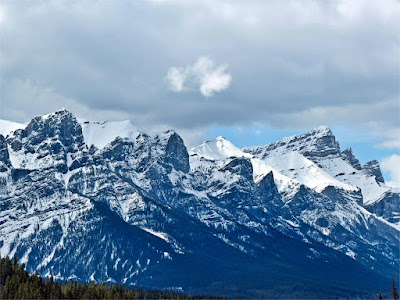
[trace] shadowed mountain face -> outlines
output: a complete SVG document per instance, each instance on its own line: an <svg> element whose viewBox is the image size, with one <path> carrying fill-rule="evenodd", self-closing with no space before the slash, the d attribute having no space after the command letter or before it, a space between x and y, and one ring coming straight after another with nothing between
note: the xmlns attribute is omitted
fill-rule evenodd
<svg viewBox="0 0 400 300"><path fill-rule="evenodd" d="M265 146L239 149L222 137L206 142L188 151L179 135L172 130L157 134L149 134L131 122L80 122L66 109L35 118L25 127L0 137L0 255L17 255L30 271L60 279L74 278L83 281L101 281L153 288L182 290L189 293L250 297L297 297L304 298L373 296L386 288L392 277L399 277L399 191L385 186L377 161L361 166L351 150L342 151L332 132L326 127L316 128L306 134L284 139Z"/></svg>

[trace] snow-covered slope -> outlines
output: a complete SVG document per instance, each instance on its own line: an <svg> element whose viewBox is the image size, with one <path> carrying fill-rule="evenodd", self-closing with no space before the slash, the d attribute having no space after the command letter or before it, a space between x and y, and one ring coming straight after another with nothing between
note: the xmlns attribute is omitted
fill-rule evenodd
<svg viewBox="0 0 400 300"><path fill-rule="evenodd" d="M282 138L276 142L271 143L264 146L250 147L246 147L242 149L244 152L253 154L261 159L271 156L277 156L294 151L298 152L309 158L312 158L336 156L340 155L340 147L333 134L330 129L325 126L321 126L311 130L311 131L305 134Z"/></svg>
<svg viewBox="0 0 400 300"><path fill-rule="evenodd" d="M212 141L207 141L198 146L193 148L189 151L190 157L190 164L194 170L204 165L204 160L208 160L211 161L211 169L213 165L214 160L216 165L220 168L229 163L233 159L243 157L248 158L252 166L252 176L255 183L259 182L264 177L271 172L273 173L275 183L277 184L278 190L282 193L286 192L286 198L290 197L291 193L297 189L300 185L298 181L292 180L288 177L280 173L264 161L261 160L248 153L244 152L235 146L229 141L222 137L218 137ZM220 176L218 168L213 176Z"/></svg>
<svg viewBox="0 0 400 300"><path fill-rule="evenodd" d="M279 187L283 190L287 189L288 187L293 188L297 186L301 183L318 192L322 192L327 186L331 186L350 191L358 191L357 187L337 180L328 174L313 162L296 151L285 153L281 155L269 156L263 159L260 159L249 153L244 152L222 137L219 137L212 141L207 141L198 146L193 148L189 151L191 158L191 165L196 166L201 165L200 159L206 160L225 161L229 159L240 157L250 158L253 169L253 177L256 182L270 172L273 172L274 177Z"/></svg>
<svg viewBox="0 0 400 300"><path fill-rule="evenodd" d="M93 121L80 120L80 122L85 142L90 148L91 144L100 149L104 148L107 144L111 143L116 137L127 138L131 140L135 140L139 133L147 133L146 131L129 120L123 121L117 122L119 121L91 122Z"/></svg>
<svg viewBox="0 0 400 300"><path fill-rule="evenodd" d="M210 141L205 141L200 145L191 149L190 151L190 155L197 155L206 159L211 160L224 160L231 157L253 157L252 155L244 152L239 149L231 143L231 142L220 136L214 140Z"/></svg>
<svg viewBox="0 0 400 300"><path fill-rule="evenodd" d="M244 152L251 154L258 158L269 161L272 165L274 161L281 162L280 158L289 153L289 155L297 155L292 153L297 152L313 162L315 166L321 169L332 178L328 179L332 185L342 187L350 185L360 189L362 193L364 204L369 205L381 198L382 195L392 190L384 184L379 165L376 161L372 161L361 167L358 160L349 148L341 152L339 144L330 129L324 126L312 129L309 133L280 139L279 141L263 146L243 148ZM302 158L297 161L304 161Z"/></svg>
<svg viewBox="0 0 400 300"><path fill-rule="evenodd" d="M308 187L313 189L318 192L322 192L327 186L331 186L350 191L356 191L358 187L341 182L337 180L320 168L314 163L296 151L288 153L279 156L274 156L268 157L263 160L269 165L281 173L304 184Z"/></svg>
<svg viewBox="0 0 400 300"><path fill-rule="evenodd" d="M349 184L354 186L360 188L363 195L363 203L366 205L370 204L378 200L384 193L385 193L392 189L383 183L377 181L375 176L366 174L361 170L357 170L341 158L337 156L336 158L324 159L320 159L318 162L322 169L326 171L329 175L341 182Z"/></svg>
<svg viewBox="0 0 400 300"><path fill-rule="evenodd" d="M20 123L4 120L0 120L0 134L4 136L5 137L13 131L24 128L27 125L25 124Z"/></svg>

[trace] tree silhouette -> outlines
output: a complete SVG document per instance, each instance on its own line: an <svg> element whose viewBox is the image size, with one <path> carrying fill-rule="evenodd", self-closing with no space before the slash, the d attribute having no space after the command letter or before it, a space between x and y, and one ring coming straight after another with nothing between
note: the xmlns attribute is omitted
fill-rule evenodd
<svg viewBox="0 0 400 300"><path fill-rule="evenodd" d="M395 281L393 278L392 291L393 300L397 300L399 299L399 295L396 287Z"/></svg>
<svg viewBox="0 0 400 300"><path fill-rule="evenodd" d="M173 290L167 291L136 289L129 289L122 285L108 285L104 283L96 284L92 282L88 283L82 283L71 280L67 282L56 282L52 276L45 280L36 273L30 275L25 269L24 263L21 266L15 256L12 261L9 257L0 258L0 299L202 299L206 298L211 299L222 299L222 298L198 296L186 295L174 292Z"/></svg>

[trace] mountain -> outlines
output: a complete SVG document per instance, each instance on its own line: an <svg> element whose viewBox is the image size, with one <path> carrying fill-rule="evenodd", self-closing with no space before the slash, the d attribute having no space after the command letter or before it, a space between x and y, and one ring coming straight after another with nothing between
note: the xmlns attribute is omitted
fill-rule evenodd
<svg viewBox="0 0 400 300"><path fill-rule="evenodd" d="M0 256L17 255L30 271L63 280L71 278L82 281L102 281L149 288L172 289L189 293L249 297L294 298L371 297L385 290L392 277L399 277L400 210L399 191L385 185L377 162L373 161L362 166L350 149L342 151L332 132L327 127L319 127L306 134L282 139L274 143L263 146L239 149L222 137L206 142L188 151L181 137L173 130L152 134L131 122L94 122L78 119L68 111L63 109L50 114L36 117L25 126L3 128L0 137Z"/></svg>
<svg viewBox="0 0 400 300"><path fill-rule="evenodd" d="M340 182L360 189L362 196L362 206L371 212L377 213L376 206L379 201L382 208L377 214L398 227L400 222L400 202L398 199L400 192L399 188L392 188L385 185L378 161L374 160L368 162L363 166L360 165L359 161L350 148L341 152L339 144L330 129L324 126L321 126L310 131L309 133L282 139L278 141L264 146L245 148L241 149L246 153L249 153L261 159L267 160L273 160L277 157L281 157L290 153L296 152L315 163L321 171L325 172L333 179ZM297 179L297 174L291 173L293 179ZM336 187L340 187L336 184L332 185ZM324 179L324 183L328 182Z"/></svg>

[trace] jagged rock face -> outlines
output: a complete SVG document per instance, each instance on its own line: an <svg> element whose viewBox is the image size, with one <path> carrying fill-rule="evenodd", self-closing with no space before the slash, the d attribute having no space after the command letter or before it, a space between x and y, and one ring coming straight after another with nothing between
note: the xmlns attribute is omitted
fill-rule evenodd
<svg viewBox="0 0 400 300"><path fill-rule="evenodd" d="M260 158L265 158L277 152L284 153L295 151L300 153L312 160L316 158L330 156L340 156L340 147L330 129L324 126L322 126L312 130L308 133L287 138L282 139L279 141L264 146L248 148L242 148L244 152L250 153Z"/></svg>
<svg viewBox="0 0 400 300"><path fill-rule="evenodd" d="M188 152L177 132L169 131L154 135L139 131L129 122L123 122L123 130L112 132L119 124L89 123L80 124L70 112L63 110L33 119L25 129L19 129L6 138L0 137L0 255L18 255L30 270L61 279L74 278L85 281L121 282L128 285L142 285L153 288L181 288L187 292L210 293L236 297L238 288L244 297L266 297L276 290L276 286L295 287L292 282L315 288L310 294L298 290L297 297L347 296L366 295L376 291L386 279L398 276L399 252L399 230L396 216L396 192L384 197L386 204L367 211L362 207L366 190L338 181L344 176L357 176L358 180L371 176L360 173L342 157L338 144L328 128L318 128L307 134L287 139L267 147L242 151L221 137L212 142L207 142ZM329 163L344 163L343 175L335 176L339 170L330 168ZM277 160L264 160L274 153L278 153ZM282 152L295 154L283 156L284 162L279 160ZM107 130L107 137L101 136L102 129ZM381 216L394 224L383 221L375 215ZM327 274L315 279L312 274ZM337 289L337 284L344 286L343 292ZM286 295L283 288L279 295ZM365 280L354 280L359 276Z"/></svg>
<svg viewBox="0 0 400 300"><path fill-rule="evenodd" d="M355 169L360 170L361 170L361 165L357 157L353 153L351 148L347 149L346 149L341 153L344 160L350 163Z"/></svg>
<svg viewBox="0 0 400 300"><path fill-rule="evenodd" d="M251 180L253 176L253 168L251 162L248 158L244 158L240 157L241 158L236 158L231 161L222 168L221 167L222 172L227 170L231 172L239 175L247 179L247 180Z"/></svg>
<svg viewBox="0 0 400 300"><path fill-rule="evenodd" d="M0 172L5 172L10 168L11 164L9 157L6 140L4 137L5 136L0 135Z"/></svg>
<svg viewBox="0 0 400 300"><path fill-rule="evenodd" d="M361 203L364 207L376 202L380 199L384 199L392 189L384 184L384 179L379 164L376 160L367 163L361 167L358 159L350 148L341 152L340 147L333 134L327 127L320 127L310 131L309 133L292 137L284 138L276 142L264 146L241 148L246 153L250 153L255 157L266 161L276 168L285 175L291 178L299 180L314 189L316 188L308 183L315 183L317 192L324 190L327 185L331 185L349 190L352 195L358 187L362 194ZM316 166L312 166L303 162L301 168L287 168L288 164L285 164L278 160L278 165L274 166L275 160L280 157L291 160L295 157L297 161L293 164L301 165L298 162L307 158L313 162ZM319 173L320 180L315 178L315 173ZM357 188L352 190L348 185ZM392 218L386 219L391 222ZM400 192L395 191L396 195ZM329 179L325 176L328 175Z"/></svg>
<svg viewBox="0 0 400 300"><path fill-rule="evenodd" d="M42 117L36 117L29 123L25 129L16 130L12 135L8 137L7 142L10 146L8 150L12 152L12 162L14 167L20 169L37 169L53 167L57 168L61 173L66 173L68 169L67 163L78 151L82 151L85 146L81 127L74 116L66 110L62 110L55 113Z"/></svg>
<svg viewBox="0 0 400 300"><path fill-rule="evenodd" d="M173 131L169 131L165 133L169 134L168 135L167 143L165 149L165 161L172 166L170 170L174 169L181 172L188 173L190 168L189 163L189 156L186 148L183 141L179 135Z"/></svg>
<svg viewBox="0 0 400 300"><path fill-rule="evenodd" d="M400 197L399 193L387 192L383 197L376 202L366 206L365 207L367 210L377 215L378 216L382 217L392 223L400 224Z"/></svg>
<svg viewBox="0 0 400 300"><path fill-rule="evenodd" d="M377 182L384 183L384 179L380 169L379 163L377 160L373 160L368 162L364 165L363 164L362 170L368 175L376 176L375 177Z"/></svg>

